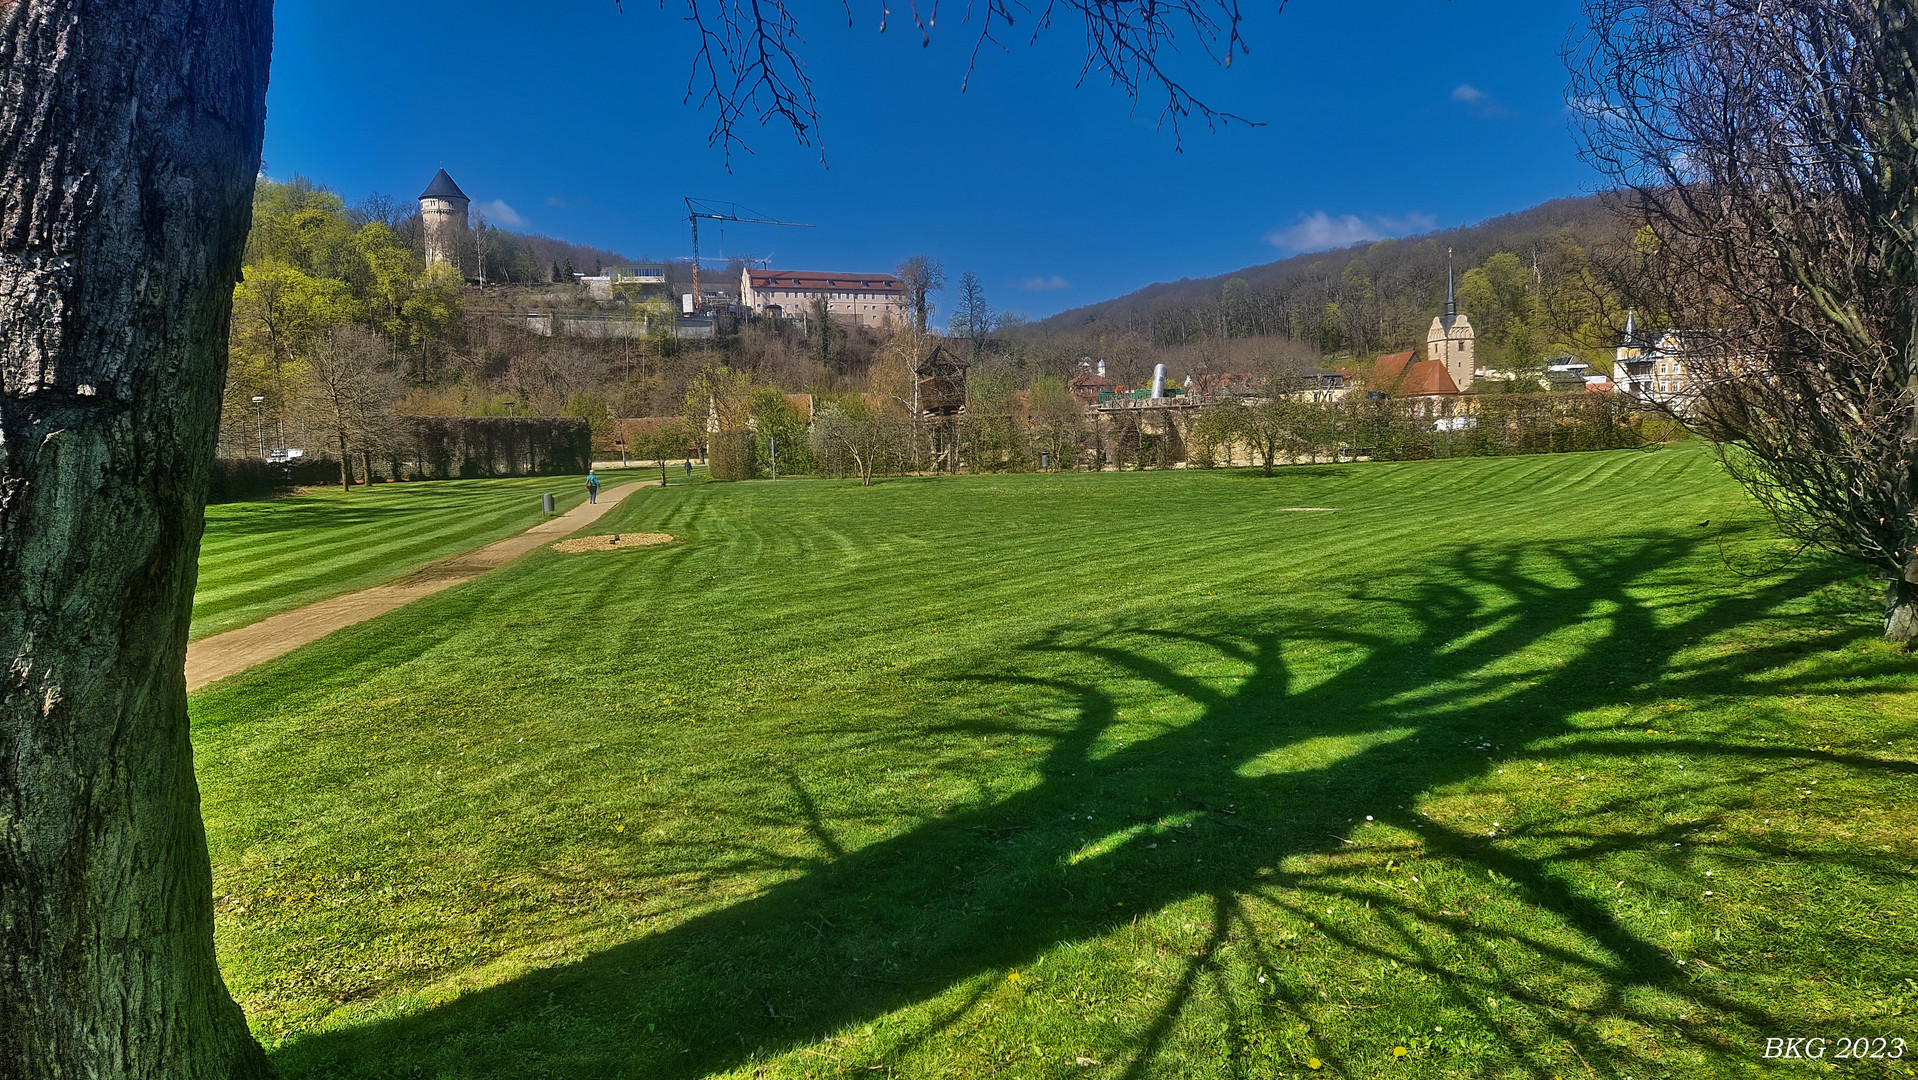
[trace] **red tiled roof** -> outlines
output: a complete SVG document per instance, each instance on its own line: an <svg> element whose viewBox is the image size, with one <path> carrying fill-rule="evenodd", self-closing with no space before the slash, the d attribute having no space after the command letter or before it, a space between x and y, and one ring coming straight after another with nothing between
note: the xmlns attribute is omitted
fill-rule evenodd
<svg viewBox="0 0 1918 1080"><path fill-rule="evenodd" d="M679 417L629 417L610 420L611 431L618 437L654 431L669 425L684 423Z"/></svg>
<svg viewBox="0 0 1918 1080"><path fill-rule="evenodd" d="M1416 352L1406 351L1382 356L1376 361L1367 382L1370 389L1396 396L1443 395L1458 395L1460 391L1443 363L1435 360L1416 361Z"/></svg>
<svg viewBox="0 0 1918 1080"><path fill-rule="evenodd" d="M1416 354L1412 351L1406 351L1382 356L1374 363L1370 381L1375 388L1382 389L1403 376L1407 367L1415 361Z"/></svg>
<svg viewBox="0 0 1918 1080"><path fill-rule="evenodd" d="M883 274L842 274L825 272L750 270L751 287L756 290L763 289L890 292L904 294L904 284L895 276Z"/></svg>
<svg viewBox="0 0 1918 1080"><path fill-rule="evenodd" d="M1594 392L1598 393L1615 391L1616 387L1611 379L1607 378L1597 382L1587 382L1584 387L1587 392Z"/></svg>
<svg viewBox="0 0 1918 1080"><path fill-rule="evenodd" d="M1444 363L1433 359L1410 364L1404 371L1396 386L1387 391L1402 396L1433 395L1456 395L1460 392Z"/></svg>

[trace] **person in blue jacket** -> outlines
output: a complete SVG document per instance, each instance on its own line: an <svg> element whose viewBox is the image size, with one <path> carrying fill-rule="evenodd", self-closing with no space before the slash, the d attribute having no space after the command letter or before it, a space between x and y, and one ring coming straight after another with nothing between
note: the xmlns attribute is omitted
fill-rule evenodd
<svg viewBox="0 0 1918 1080"><path fill-rule="evenodd" d="M595 471L589 470L586 481L589 503L596 503L599 484Z"/></svg>

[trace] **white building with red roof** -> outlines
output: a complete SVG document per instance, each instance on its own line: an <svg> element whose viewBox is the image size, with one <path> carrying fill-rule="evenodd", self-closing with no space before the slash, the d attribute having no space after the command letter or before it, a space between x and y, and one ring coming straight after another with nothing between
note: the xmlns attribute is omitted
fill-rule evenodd
<svg viewBox="0 0 1918 1080"><path fill-rule="evenodd" d="M804 318L811 316L816 299L824 298L829 315L836 320L877 328L889 321L903 322L908 318L909 301L904 283L890 274L864 274L746 269L742 273L740 305L752 314Z"/></svg>

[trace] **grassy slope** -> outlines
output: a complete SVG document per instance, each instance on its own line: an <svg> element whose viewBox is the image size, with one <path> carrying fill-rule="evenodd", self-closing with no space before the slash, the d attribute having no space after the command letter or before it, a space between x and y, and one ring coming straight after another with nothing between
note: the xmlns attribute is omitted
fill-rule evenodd
<svg viewBox="0 0 1918 1080"><path fill-rule="evenodd" d="M1847 573L1807 562L1749 581L1778 550L1704 452L1684 447L1658 452L1287 469L1278 477L1188 473L692 486L636 494L607 525L677 534L673 547L589 557L544 554L195 695L192 702L228 979L288 1077L1109 1076L1757 1076L1767 1035L1918 1034L1918 905L1913 884L1914 662L1873 641L1869 594Z"/></svg>
<svg viewBox="0 0 1918 1080"><path fill-rule="evenodd" d="M519 478L387 484L343 494L338 488L316 488L292 497L208 507L191 636L196 639L253 622L279 612L402 577L422 566L523 531L541 520L540 494L551 491L561 512L585 500L583 481L576 477ZM601 478L606 487L657 475L638 470L609 472Z"/></svg>

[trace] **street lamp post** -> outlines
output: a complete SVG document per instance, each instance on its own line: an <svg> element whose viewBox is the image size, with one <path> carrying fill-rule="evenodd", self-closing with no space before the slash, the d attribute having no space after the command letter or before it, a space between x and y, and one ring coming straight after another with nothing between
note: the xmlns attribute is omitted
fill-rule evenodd
<svg viewBox="0 0 1918 1080"><path fill-rule="evenodd" d="M259 449L259 455L262 459L266 459L266 449L263 410L264 396L257 395L252 397L252 402L256 407L256 413Z"/></svg>

